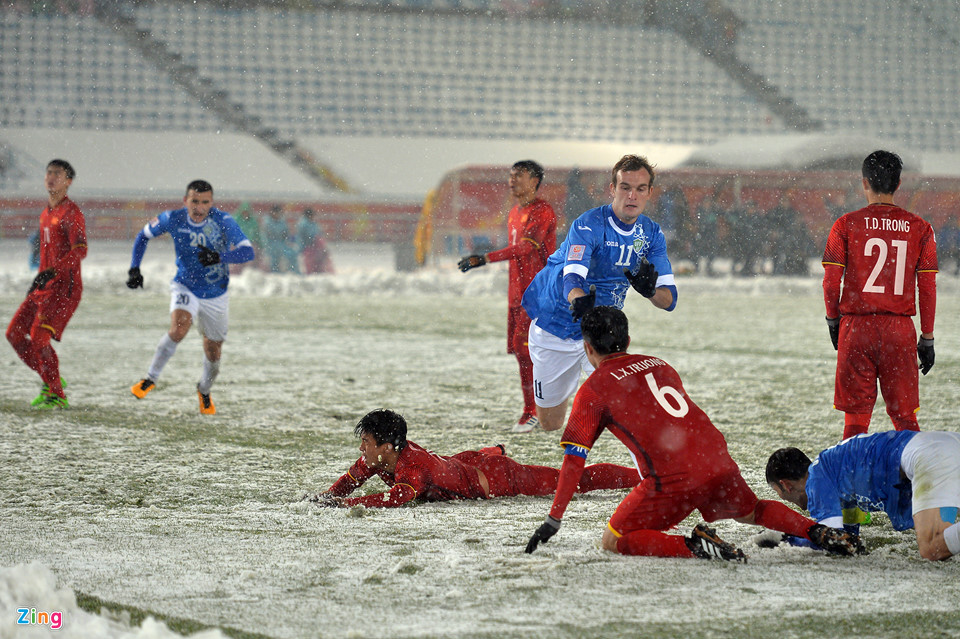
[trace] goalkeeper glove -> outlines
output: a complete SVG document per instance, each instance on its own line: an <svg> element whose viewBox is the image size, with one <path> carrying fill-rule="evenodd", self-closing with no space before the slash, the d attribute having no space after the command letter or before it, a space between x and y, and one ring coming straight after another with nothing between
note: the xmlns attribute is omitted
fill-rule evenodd
<svg viewBox="0 0 960 639"><path fill-rule="evenodd" d="M43 290L47 283L54 278L56 273L52 267L39 272L35 277L28 291L28 294L36 290Z"/></svg>
<svg viewBox="0 0 960 639"><path fill-rule="evenodd" d="M473 268L484 266L487 262L485 255L474 255L471 255L462 259L458 263L458 267L461 272L465 272Z"/></svg>
<svg viewBox="0 0 960 639"><path fill-rule="evenodd" d="M826 317L826 321L831 341L835 350L838 350L840 319L839 317L833 318Z"/></svg>
<svg viewBox="0 0 960 639"><path fill-rule="evenodd" d="M574 320L580 320L586 312L593 308L595 304L596 292L596 286L591 284L588 294L574 299L570 304L569 309Z"/></svg>
<svg viewBox="0 0 960 639"><path fill-rule="evenodd" d="M656 285L659 275L654 265L647 260L645 256L641 258L636 275L632 273L627 269L624 270L624 275L630 283L633 288L645 298L652 298L656 292Z"/></svg>
<svg viewBox="0 0 960 639"><path fill-rule="evenodd" d="M219 253L201 245L202 246L198 246L198 260L203 266L208 267L219 263L221 260Z"/></svg>
<svg viewBox="0 0 960 639"><path fill-rule="evenodd" d="M525 553L530 554L535 551L540 543L546 543L551 537L557 533L561 525L561 520L554 518L548 514L543 524L541 524L531 537L525 549Z"/></svg>
<svg viewBox="0 0 960 639"><path fill-rule="evenodd" d="M127 287L131 289L143 288L143 278L138 267L131 267L128 272L128 279L126 283Z"/></svg>
<svg viewBox="0 0 960 639"><path fill-rule="evenodd" d="M920 370L924 376L934 367L935 360L934 339L929 337L929 339L921 337L918 342L917 351L918 357L920 361Z"/></svg>

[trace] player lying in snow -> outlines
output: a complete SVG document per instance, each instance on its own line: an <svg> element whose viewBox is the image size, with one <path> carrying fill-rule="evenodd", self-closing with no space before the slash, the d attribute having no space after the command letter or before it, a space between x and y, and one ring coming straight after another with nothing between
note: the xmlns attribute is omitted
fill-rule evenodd
<svg viewBox="0 0 960 639"><path fill-rule="evenodd" d="M365 415L357 424L354 432L360 439L361 458L325 492L308 498L313 502L330 507L362 505L368 507L397 507L416 499L424 501L441 501L465 499L482 499L523 495L537 496L552 495L557 487L559 471L550 467L520 464L506 455L501 445L474 451L465 451L449 457L433 453L406 439L407 424L402 416L390 410L376 410ZM586 467L576 491L581 493L594 490L628 488L637 485L640 480L637 469L608 464L596 464ZM391 488L388 492L350 498L345 497L376 474Z"/></svg>

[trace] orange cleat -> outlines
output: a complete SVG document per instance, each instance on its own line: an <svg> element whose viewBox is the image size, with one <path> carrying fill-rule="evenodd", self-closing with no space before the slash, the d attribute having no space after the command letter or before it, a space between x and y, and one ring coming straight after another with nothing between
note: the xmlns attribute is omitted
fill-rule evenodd
<svg viewBox="0 0 960 639"><path fill-rule="evenodd" d="M197 391L200 407L200 414L211 415L216 414L216 409L209 394L203 394L199 390Z"/></svg>
<svg viewBox="0 0 960 639"><path fill-rule="evenodd" d="M131 388L131 393L139 399L142 399L156 387L154 381L148 378L144 378L139 382L133 385Z"/></svg>

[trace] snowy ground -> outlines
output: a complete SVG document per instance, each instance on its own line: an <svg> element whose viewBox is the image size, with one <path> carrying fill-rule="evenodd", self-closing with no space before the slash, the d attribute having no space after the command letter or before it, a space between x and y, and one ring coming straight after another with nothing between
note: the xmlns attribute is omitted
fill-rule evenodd
<svg viewBox="0 0 960 639"><path fill-rule="evenodd" d="M548 497L421 505L391 511L323 510L298 501L302 494L327 487L358 457L352 426L366 411L385 406L406 414L412 440L444 454L501 442L521 462L559 465L558 434L512 435L503 430L520 414L515 361L504 352L506 274L495 267L460 275L450 264L410 275L393 272L393 253L376 246L334 246L339 275L301 278L246 271L232 281L231 331L215 392L218 415L201 419L194 390L201 359L199 338L192 335L182 344L153 394L139 402L127 390L140 378L167 323L168 245L150 246L144 268L145 291L124 288L129 246L93 244L84 268L85 299L58 350L72 408L64 413L34 413L27 406L40 384L8 347L0 350L0 639L47 636L48 627L15 625L17 607L64 611L60 637L178 637L159 621L129 627L130 610L214 628L203 636L336 637L818 637L831 635L944 637L960 635L960 563L923 563L912 534L898 534L882 521L864 530L870 556L844 560L794 548L760 550L751 540L759 529L722 521L719 532L751 555L746 565L614 556L598 548L599 534L624 492L596 492L573 501L560 534L530 557L521 550L550 507ZM688 391L725 434L746 478L762 497L772 498L761 473L768 454L782 445L797 445L812 453L837 441L843 420L831 407L834 356L824 324L819 279L680 279L680 306L668 316L637 297L627 300L634 350L661 355L681 372ZM960 362L960 282L941 277L935 369L921 381L921 427L960 431L956 391ZM1 241L0 246L0 315L6 323L29 285L24 242ZM629 463L620 444L604 434L590 460ZM95 597L128 611L121 615L90 615L75 599ZM878 406L873 429L889 427Z"/></svg>

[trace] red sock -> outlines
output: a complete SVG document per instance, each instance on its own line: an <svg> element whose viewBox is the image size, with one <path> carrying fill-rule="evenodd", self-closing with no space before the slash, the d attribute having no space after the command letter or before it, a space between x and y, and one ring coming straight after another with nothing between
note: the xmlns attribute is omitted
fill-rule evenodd
<svg viewBox="0 0 960 639"><path fill-rule="evenodd" d="M843 436L844 440L859 434L867 434L872 414L845 413L845 422Z"/></svg>
<svg viewBox="0 0 960 639"><path fill-rule="evenodd" d="M48 385L51 394L64 398L65 394L62 388L57 354L51 346L47 344L38 352L39 368L40 378Z"/></svg>
<svg viewBox="0 0 960 639"><path fill-rule="evenodd" d="M798 513L781 502L770 500L759 500L754 513L754 523L763 527L803 538L808 538L807 531L816 522Z"/></svg>
<svg viewBox="0 0 960 639"><path fill-rule="evenodd" d="M529 357L517 352L516 356L518 363L524 405L523 414L536 416L536 406L534 397L533 370L532 362Z"/></svg>
<svg viewBox="0 0 960 639"><path fill-rule="evenodd" d="M890 416L896 431L920 431L915 413L903 416Z"/></svg>
<svg viewBox="0 0 960 639"><path fill-rule="evenodd" d="M578 485L577 493L582 493L602 489L616 489L636 486L640 480L638 471L634 468L625 467L607 463L601 463L585 467Z"/></svg>
<svg viewBox="0 0 960 639"><path fill-rule="evenodd" d="M677 535L669 535L662 532L651 530L639 530L624 535L618 539L616 546L618 553L626 555L631 555L661 557L677 557L690 558L695 557L687 546L684 537Z"/></svg>

